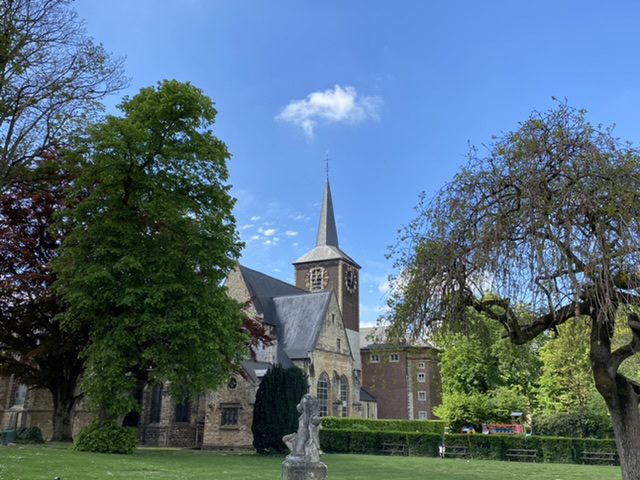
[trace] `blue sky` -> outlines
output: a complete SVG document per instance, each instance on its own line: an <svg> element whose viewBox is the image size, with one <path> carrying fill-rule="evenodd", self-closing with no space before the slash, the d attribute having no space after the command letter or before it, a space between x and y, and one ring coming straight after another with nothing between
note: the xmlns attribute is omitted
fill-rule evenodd
<svg viewBox="0 0 640 480"><path fill-rule="evenodd" d="M588 109L592 123L615 124L618 137L636 143L640 135L640 28L640 3L580 1L418 1L332 0L316 1L294 0L78 0L75 5L91 36L116 55L124 55L131 86L125 93L130 95L162 79L189 80L213 99L219 112L214 132L231 150L230 179L238 201L235 213L245 245L243 264L292 282L292 262L314 246L325 173L324 158L329 155L331 183L341 248L361 264L361 325L372 325L385 306L387 275L393 271L384 256L400 228L412 219L420 191L430 195L443 186L464 163L469 144L490 143L491 136L514 128L532 112L553 106L552 96L567 98L572 106ZM118 99L108 101L110 111Z"/></svg>

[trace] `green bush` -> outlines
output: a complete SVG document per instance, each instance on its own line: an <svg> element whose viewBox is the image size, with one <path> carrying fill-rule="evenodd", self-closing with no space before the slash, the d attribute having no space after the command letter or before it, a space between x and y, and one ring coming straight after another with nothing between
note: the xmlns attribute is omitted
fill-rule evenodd
<svg viewBox="0 0 640 480"><path fill-rule="evenodd" d="M615 441L610 439L591 439L560 437L550 437L514 435L485 435L449 434L444 436L446 446L466 446L471 457L476 459L507 460L506 455L509 449L525 449L536 450L538 459L545 462L564 463L581 463L581 451L616 452ZM322 450L329 453L346 453L377 454L381 452L383 443L407 444L411 455L430 456L438 456L438 447L442 442L443 436L438 434L391 431L369 431L357 429L322 428L320 432L320 441Z"/></svg>
<svg viewBox="0 0 640 480"><path fill-rule="evenodd" d="M536 435L543 435L569 437L608 438L613 438L613 429L610 418L605 414L590 412L582 413L574 412L572 413L556 413L541 415L534 417L533 430Z"/></svg>
<svg viewBox="0 0 640 480"><path fill-rule="evenodd" d="M83 429L76 440L74 448L79 451L84 451L104 453L113 453L130 454L134 452L137 444L137 430L134 428L119 426L112 422L96 422Z"/></svg>
<svg viewBox="0 0 640 480"><path fill-rule="evenodd" d="M323 417L322 422L322 427L329 429L341 429L371 431L379 432L384 431L407 432L415 432L435 434L444 434L445 422L440 420L390 420L366 419L347 417Z"/></svg>
<svg viewBox="0 0 640 480"><path fill-rule="evenodd" d="M17 429L17 443L30 444L44 443L44 441L41 430L37 427L22 427Z"/></svg>

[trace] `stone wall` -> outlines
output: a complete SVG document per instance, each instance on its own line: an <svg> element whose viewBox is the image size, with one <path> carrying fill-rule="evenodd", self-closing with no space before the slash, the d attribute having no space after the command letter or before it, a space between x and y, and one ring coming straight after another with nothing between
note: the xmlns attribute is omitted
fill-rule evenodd
<svg viewBox="0 0 640 480"><path fill-rule="evenodd" d="M253 419L253 410L257 388L253 382L239 375L235 375L235 388L230 388L231 384L214 391L207 392L205 396L205 417L202 449L253 449L253 436L251 428ZM236 424L228 421L233 417L224 417L231 410L236 410Z"/></svg>

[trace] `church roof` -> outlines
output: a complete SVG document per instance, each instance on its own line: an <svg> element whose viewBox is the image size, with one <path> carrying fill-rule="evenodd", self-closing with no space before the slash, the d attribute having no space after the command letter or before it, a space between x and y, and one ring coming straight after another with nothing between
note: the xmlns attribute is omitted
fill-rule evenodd
<svg viewBox="0 0 640 480"><path fill-rule="evenodd" d="M259 314L263 315L263 321L268 324L275 325L272 319L272 298L280 296L305 294L309 292L265 274L240 265L239 268L251 295L255 307Z"/></svg>
<svg viewBox="0 0 640 480"><path fill-rule="evenodd" d="M333 292L321 292L273 298L275 318L277 322L276 329L279 344L290 359L297 359L308 358L310 353L314 350Z"/></svg>
<svg viewBox="0 0 640 480"><path fill-rule="evenodd" d="M285 367L292 366L291 359L307 358L315 346L333 291L325 292L311 293L270 276L240 265L240 270L258 313L262 315L264 323L275 326L277 338L277 362Z"/></svg>
<svg viewBox="0 0 640 480"><path fill-rule="evenodd" d="M317 236L316 247L292 263L296 264L328 260L341 259L345 260L359 268L361 267L350 257L339 248L338 238L333 207L330 186L328 178L327 177L324 193Z"/></svg>

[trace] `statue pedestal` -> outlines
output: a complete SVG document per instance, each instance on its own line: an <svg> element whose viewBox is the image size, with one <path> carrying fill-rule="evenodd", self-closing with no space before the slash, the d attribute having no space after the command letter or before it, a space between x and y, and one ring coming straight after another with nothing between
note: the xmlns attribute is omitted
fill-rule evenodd
<svg viewBox="0 0 640 480"><path fill-rule="evenodd" d="M290 461L290 459L286 459L282 464L282 480L325 480L328 478L326 465L320 462L314 463Z"/></svg>

